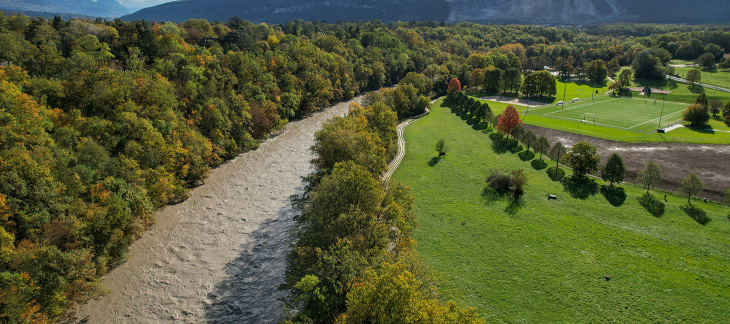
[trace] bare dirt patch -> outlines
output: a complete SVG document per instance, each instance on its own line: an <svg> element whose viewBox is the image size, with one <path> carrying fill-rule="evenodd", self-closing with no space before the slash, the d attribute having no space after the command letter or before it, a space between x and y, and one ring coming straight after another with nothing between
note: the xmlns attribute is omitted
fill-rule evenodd
<svg viewBox="0 0 730 324"><path fill-rule="evenodd" d="M722 202L724 191L730 187L730 164L728 160L730 156L730 145L689 144L683 143L623 143L529 125L525 125L525 129L533 131L537 136L544 136L550 140L551 145L560 140L566 147L578 142L588 142L596 146L604 165L612 153L618 153L622 158L626 167L626 179L633 182L638 172L650 161L656 162L662 169L663 182L659 187L666 190L676 191L683 179L693 172L699 176L707 187L702 197Z"/></svg>
<svg viewBox="0 0 730 324"><path fill-rule="evenodd" d="M548 104L542 102L525 99L523 99L501 96L490 96L486 97L482 97L478 99L497 102L516 105L531 107L543 106Z"/></svg>

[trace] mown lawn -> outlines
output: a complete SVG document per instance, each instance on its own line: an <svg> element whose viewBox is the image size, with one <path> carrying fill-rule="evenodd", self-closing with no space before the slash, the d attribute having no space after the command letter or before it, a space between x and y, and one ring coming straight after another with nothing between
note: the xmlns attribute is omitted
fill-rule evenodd
<svg viewBox="0 0 730 324"><path fill-rule="evenodd" d="M654 217L637 201L645 191L625 186L625 198L620 193L610 196L612 203L602 194L602 181L584 184L581 191L570 185L572 196L560 182L552 182L544 170L534 170L529 163L491 141L485 133L445 108L438 101L429 114L407 128L405 134L407 145L406 156L392 178L412 187L419 224L414 236L418 244L418 250L437 275L440 292L445 300L454 299L461 305L475 307L488 322L523 322L527 323L568 322L596 323L601 322L635 323L644 322L726 322L730 303L730 235L729 209L716 204L693 201L695 215L705 213L710 222L702 226L681 209L688 203L686 197L670 195L661 215ZM490 170L496 168L508 170L524 169L528 179L528 186L524 198L518 202L485 193L485 178ZM445 139L448 149L446 158L436 160L435 142L441 138ZM558 201L547 201L547 194L559 195ZM653 194L662 201L664 194Z"/></svg>
<svg viewBox="0 0 730 324"><path fill-rule="evenodd" d="M713 85L730 89L730 72L724 71L720 69L704 70L698 67L696 69L700 69L701 73L701 83ZM681 77L684 78L686 77L688 71L695 69L696 68L688 67L681 68L675 68L676 73ZM714 90L710 89L707 89L708 95L712 94Z"/></svg>

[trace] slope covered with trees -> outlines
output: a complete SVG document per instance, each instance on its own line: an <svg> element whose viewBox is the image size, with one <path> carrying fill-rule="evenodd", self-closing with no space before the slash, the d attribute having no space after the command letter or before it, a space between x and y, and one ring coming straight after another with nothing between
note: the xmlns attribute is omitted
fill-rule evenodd
<svg viewBox="0 0 730 324"><path fill-rule="evenodd" d="M154 209L186 198L189 189L203 182L209 169L244 151L253 149L272 131L294 118L299 118L362 92L402 83L369 101L373 110L379 103L393 109L398 120L422 112L430 96L445 94L452 78L467 86L474 69L512 71L495 91L520 91L522 79L513 76L559 63L578 69L592 60L603 60L609 68L631 62L636 53L649 47L659 53L700 41L703 48L712 43L727 49L728 31L699 29L664 36L632 38L586 34L578 30L525 26L488 26L469 24L439 26L437 22L384 24L380 22L330 24L294 21L278 26L257 25L235 18L221 24L192 19L182 23L163 23L48 19L0 14L0 126L0 318L22 321L49 321L61 317L68 308L104 292L97 278L124 260L128 245L152 224ZM386 141L369 155L353 154L354 160L375 175L394 151ZM341 124L363 130L367 124L385 122L386 110L382 113ZM365 143L394 136L386 127L372 132L352 139ZM344 168L323 158L320 168L329 172ZM391 268L384 267L382 272L362 272L376 282ZM365 290L358 300L365 302L372 297ZM716 37L695 38L699 30Z"/></svg>

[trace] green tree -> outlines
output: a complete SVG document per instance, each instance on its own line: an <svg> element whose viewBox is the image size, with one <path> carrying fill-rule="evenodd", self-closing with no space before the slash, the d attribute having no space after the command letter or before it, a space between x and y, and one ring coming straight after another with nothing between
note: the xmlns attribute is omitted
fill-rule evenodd
<svg viewBox="0 0 730 324"><path fill-rule="evenodd" d="M541 136L535 143L535 150L540 153L540 160L542 160L542 155L547 152L550 148L550 144L548 140L543 136Z"/></svg>
<svg viewBox="0 0 730 324"><path fill-rule="evenodd" d="M625 69L623 70L622 70L618 78L622 87L626 87L626 86L630 85L631 79L633 75L633 73L631 69Z"/></svg>
<svg viewBox="0 0 730 324"><path fill-rule="evenodd" d="M439 154L439 156L445 155L446 152L445 141L444 139L439 139L436 144L435 148L436 150Z"/></svg>
<svg viewBox="0 0 730 324"><path fill-rule="evenodd" d="M567 164L571 166L576 177L581 178L585 177L589 173L595 172L600 162L600 158L595 147L589 143L585 142L578 142L569 150L565 157Z"/></svg>
<svg viewBox="0 0 730 324"><path fill-rule="evenodd" d="M719 69L720 68L726 71L730 70L730 59L725 58L719 65Z"/></svg>
<svg viewBox="0 0 730 324"><path fill-rule="evenodd" d="M523 143L527 146L527 151L529 151L531 146L535 145L537 141L537 138L534 132L530 131L526 131L528 132L525 132L521 139Z"/></svg>
<svg viewBox="0 0 730 324"><path fill-rule="evenodd" d="M556 161L556 169L559 168L559 162L563 156L567 153L567 149L565 147L561 142L557 142L550 151L549 154L550 158L551 158Z"/></svg>
<svg viewBox="0 0 730 324"><path fill-rule="evenodd" d="M696 82L700 82L701 80L701 74L700 70L696 69L694 69L687 72L687 74L686 79L691 82L691 83L693 87Z"/></svg>
<svg viewBox="0 0 730 324"><path fill-rule="evenodd" d="M637 78L664 79L664 75L660 60L656 56L655 50L649 49L644 49L635 55L631 65L634 72L634 76Z"/></svg>
<svg viewBox="0 0 730 324"><path fill-rule="evenodd" d="M513 137L519 141L522 135L523 136L525 134L525 130L522 124L518 124L512 131L511 134Z"/></svg>
<svg viewBox="0 0 730 324"><path fill-rule="evenodd" d="M700 194L704 190L705 186L699 177L695 173L690 173L690 175L682 181L682 183L679 189L679 192L684 194L688 196L688 204L691 205L691 196Z"/></svg>
<svg viewBox="0 0 730 324"><path fill-rule="evenodd" d="M705 108L700 104L695 103L689 106L683 113L683 119L689 122L693 126L698 126L706 124L710 118L709 114Z"/></svg>
<svg viewBox="0 0 730 324"><path fill-rule="evenodd" d="M637 180L641 183L647 186L647 194L648 194L651 186L661 183L662 179L661 173L661 169L655 162L651 161L647 163L647 164L643 170L638 172L637 176Z"/></svg>
<svg viewBox="0 0 730 324"><path fill-rule="evenodd" d="M701 92L696 99L695 103L698 104L700 104L703 108L707 109L708 105L708 100L704 92Z"/></svg>
<svg viewBox="0 0 730 324"><path fill-rule="evenodd" d="M331 122L324 125L322 129L315 134L315 142L311 150L317 155L313 162L319 171L330 172L336 163L346 161L354 161L359 165L367 168L374 174L379 174L386 168L385 151L381 144L379 136L370 129L365 116L355 116L351 118L336 118Z"/></svg>
<svg viewBox="0 0 730 324"><path fill-rule="evenodd" d="M709 53L705 53L700 56L697 60L697 61L703 69L707 70L713 68L715 64L715 57L713 54Z"/></svg>
<svg viewBox="0 0 730 324"><path fill-rule="evenodd" d="M709 110L712 115L712 116L717 117L718 115L722 110L723 105L722 101L721 101L717 99L711 99L709 103Z"/></svg>
<svg viewBox="0 0 730 324"><path fill-rule="evenodd" d="M591 62L587 65L587 73L588 77L591 81L591 83L596 84L602 84L605 79L607 75L607 69L604 61L599 59Z"/></svg>
<svg viewBox="0 0 730 324"><path fill-rule="evenodd" d="M613 183L619 183L624 180L625 172L625 166L621 157L621 156L616 153L613 153L607 162L607 164L602 168L601 172L601 176L604 181L609 181L611 186L613 186Z"/></svg>
<svg viewBox="0 0 730 324"><path fill-rule="evenodd" d="M491 93L497 93L501 91L503 87L502 86L502 78L503 70L499 68L491 67L484 70L484 83L483 87L486 92Z"/></svg>

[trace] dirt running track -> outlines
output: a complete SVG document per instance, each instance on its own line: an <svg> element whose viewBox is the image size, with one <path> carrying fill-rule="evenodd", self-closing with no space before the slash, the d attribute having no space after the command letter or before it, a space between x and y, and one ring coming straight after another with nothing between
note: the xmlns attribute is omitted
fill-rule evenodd
<svg viewBox="0 0 730 324"><path fill-rule="evenodd" d="M276 299L285 297L285 293L277 290L284 278L285 256L290 249L290 231L294 212L291 208L289 197L304 191L301 178L313 171L309 162L313 157L308 148L313 145L314 134L326 120L336 115L342 115L348 111L349 102L344 102L303 120L292 122L277 136L264 142L258 150L245 153L212 171L205 184L192 191L190 199L176 205L170 206L156 213L157 223L141 238L132 245L128 261L105 276L102 283L112 291L109 295L81 306L76 321L92 323L163 323L168 322L191 323L273 323L279 320L283 304Z"/></svg>
<svg viewBox="0 0 730 324"><path fill-rule="evenodd" d="M661 167L663 180L661 187L667 190L676 191L683 179L693 172L697 174L707 186L703 197L717 201L722 201L724 191L730 188L730 145L689 144L679 143L623 143L528 125L524 129L533 131L538 137L545 136L553 146L556 141L561 141L565 146L570 146L577 142L586 141L596 146L603 165L614 152L620 154L626 166L626 179L633 181L638 171L642 170L649 161L654 161Z"/></svg>

